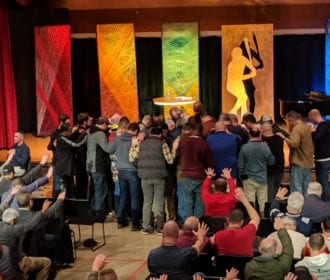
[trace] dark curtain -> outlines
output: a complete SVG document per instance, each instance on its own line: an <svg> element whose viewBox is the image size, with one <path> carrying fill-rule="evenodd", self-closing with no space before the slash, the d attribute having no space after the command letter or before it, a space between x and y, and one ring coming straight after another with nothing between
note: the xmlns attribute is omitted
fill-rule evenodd
<svg viewBox="0 0 330 280"><path fill-rule="evenodd" d="M221 55L221 37L201 37L199 43L199 62L200 90L200 98L204 105L207 110L207 112L213 116L218 117L221 110Z"/></svg>
<svg viewBox="0 0 330 280"><path fill-rule="evenodd" d="M163 95L162 65L162 53L161 38L136 38L135 42L136 44L136 55L137 71L138 91L139 113L141 117L146 114L150 114L155 115L163 112L163 107L152 104L152 99Z"/></svg>
<svg viewBox="0 0 330 280"><path fill-rule="evenodd" d="M97 117L101 115L100 94L100 90L98 66L97 51L96 40L92 38L93 39L72 39L72 53L71 57L72 61L72 80L73 102L73 107L74 117L76 117L78 113L85 112L89 112L92 116Z"/></svg>
<svg viewBox="0 0 330 280"><path fill-rule="evenodd" d="M16 98L16 94L12 60L10 44L10 40L8 20L8 11L4 5L4 1L0 5L0 74L0 144L0 148L8 148L13 145L13 137L14 133L17 128L17 117Z"/></svg>
<svg viewBox="0 0 330 280"><path fill-rule="evenodd" d="M324 67L325 51L325 37L324 33L319 35L294 35L274 36L274 77L275 117L279 117L279 99L296 101L301 100L305 100L305 92L310 90L324 92L325 82L325 71Z"/></svg>

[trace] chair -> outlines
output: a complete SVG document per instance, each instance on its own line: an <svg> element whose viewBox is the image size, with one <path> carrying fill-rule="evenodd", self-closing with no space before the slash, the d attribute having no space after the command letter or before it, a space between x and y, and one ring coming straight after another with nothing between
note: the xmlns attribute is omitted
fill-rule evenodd
<svg viewBox="0 0 330 280"><path fill-rule="evenodd" d="M204 216L200 218L200 222L204 222L209 227L208 236L211 236L220 230L221 230L225 229L227 225L227 221L225 217L218 217L208 216Z"/></svg>
<svg viewBox="0 0 330 280"><path fill-rule="evenodd" d="M81 232L80 225L87 225L91 226L91 243L89 247L94 251L106 244L104 225L104 222L99 222L97 218L91 215L90 210L90 205L88 200L78 199L66 199L64 205L64 214L67 220L68 224L74 224L78 226L78 239L76 242L77 245L81 239ZM94 223L101 223L102 227L102 233L103 241L99 243L94 244Z"/></svg>
<svg viewBox="0 0 330 280"><path fill-rule="evenodd" d="M271 233L275 231L272 220L268 218L262 218L261 217L260 222L256 235L260 237L266 237Z"/></svg>
<svg viewBox="0 0 330 280"><path fill-rule="evenodd" d="M198 272L202 272L206 275L214 275L215 271L215 266L213 265L212 258L212 254L202 252L198 257L194 263L192 267L192 272L194 273Z"/></svg>
<svg viewBox="0 0 330 280"><path fill-rule="evenodd" d="M315 233L321 233L322 231L321 222L312 222L312 234Z"/></svg>
<svg viewBox="0 0 330 280"><path fill-rule="evenodd" d="M240 279L244 279L244 270L246 263L247 263L252 260L253 256L242 256L222 255L217 255L216 260L216 271L217 275L222 276L224 277L226 274L226 270L229 270L234 267L235 268L239 270L238 278Z"/></svg>

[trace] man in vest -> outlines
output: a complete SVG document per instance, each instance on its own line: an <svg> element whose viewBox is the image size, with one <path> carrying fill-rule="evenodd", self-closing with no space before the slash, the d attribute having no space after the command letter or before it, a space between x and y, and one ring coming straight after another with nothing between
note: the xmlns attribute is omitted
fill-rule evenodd
<svg viewBox="0 0 330 280"><path fill-rule="evenodd" d="M164 220L165 196L165 177L167 176L166 163L172 164L176 153L171 153L169 146L161 139L162 135L162 129L159 127L153 127L151 130L151 135L143 141L140 144L137 139L133 139L129 155L130 162L133 162L137 160L138 172L138 176L142 179L141 182L144 200L143 205L143 225L142 234L149 234L153 232L151 217L152 206L155 202L155 215L157 222L157 230L160 234L163 228Z"/></svg>

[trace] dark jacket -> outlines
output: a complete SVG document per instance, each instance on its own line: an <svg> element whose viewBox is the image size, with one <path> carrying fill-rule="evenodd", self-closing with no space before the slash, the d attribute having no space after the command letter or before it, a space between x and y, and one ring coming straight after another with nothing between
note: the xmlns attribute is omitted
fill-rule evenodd
<svg viewBox="0 0 330 280"><path fill-rule="evenodd" d="M278 230L278 235L283 247L282 254L274 257L262 256L255 257L253 260L246 264L245 269L245 279L247 280L251 279L256 280L263 280L267 279L276 280L282 280L291 267L293 256L293 248L292 243L290 237L288 233L285 229Z"/></svg>
<svg viewBox="0 0 330 280"><path fill-rule="evenodd" d="M329 146L330 140L330 121L324 121L320 123L319 123L315 132L312 133L312 137L315 145L315 152L314 150L315 159L325 159L330 157L330 144Z"/></svg>
<svg viewBox="0 0 330 280"><path fill-rule="evenodd" d="M151 136L140 143L139 151L138 168L138 175L140 178L151 179L158 179L166 177L167 175L165 159L163 153L162 147L164 142L156 137Z"/></svg>

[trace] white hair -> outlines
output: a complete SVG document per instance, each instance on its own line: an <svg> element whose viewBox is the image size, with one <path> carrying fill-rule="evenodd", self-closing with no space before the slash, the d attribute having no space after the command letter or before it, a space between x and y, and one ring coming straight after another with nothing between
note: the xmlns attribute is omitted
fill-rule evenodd
<svg viewBox="0 0 330 280"><path fill-rule="evenodd" d="M321 198L322 192L322 185L320 183L316 182L311 182L311 184L310 182L308 186L307 193L308 195L312 194L316 195Z"/></svg>
<svg viewBox="0 0 330 280"><path fill-rule="evenodd" d="M19 217L19 213L16 209L10 208L9 208L5 210L2 216L2 221L6 223L10 223L15 219Z"/></svg>
<svg viewBox="0 0 330 280"><path fill-rule="evenodd" d="M292 192L288 197L288 207L289 207L294 210L300 211L302 209L304 202L304 197L301 193L297 192Z"/></svg>
<svg viewBox="0 0 330 280"><path fill-rule="evenodd" d="M285 226L296 226L296 224L297 224L295 219L289 216L283 216L282 219Z"/></svg>

